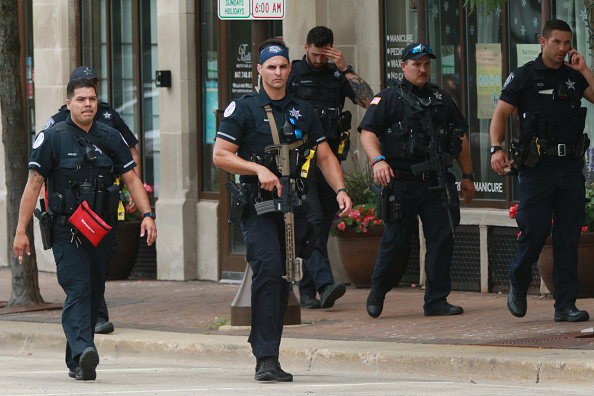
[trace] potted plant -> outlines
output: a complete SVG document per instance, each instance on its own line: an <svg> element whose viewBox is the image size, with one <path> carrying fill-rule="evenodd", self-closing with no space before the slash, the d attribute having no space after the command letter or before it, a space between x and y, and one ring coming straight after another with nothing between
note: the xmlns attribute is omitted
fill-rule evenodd
<svg viewBox="0 0 594 396"><path fill-rule="evenodd" d="M585 207L586 213L586 218L583 226L578 249L578 277L580 282L579 293L579 297L594 297L594 266L591 265L594 260L594 226L594 183L590 182L586 182L586 191L585 195L586 203ZM538 261L538 266L541 278L550 293L554 293L553 272L553 247L552 236L549 236L546 240ZM518 204L511 206L509 212L509 218L515 219L516 215Z"/></svg>
<svg viewBox="0 0 594 396"><path fill-rule="evenodd" d="M384 221L376 218L376 212L375 195L370 191L370 186L374 181L373 170L369 165L359 166L357 160L357 153L355 150L352 157L355 164L355 172L351 173L345 172L345 184L353 204L353 209L349 215L340 217L336 215L331 227L330 235L337 237L339 252L344 269L352 284L356 287L369 287L371 283L371 277L375 263L380 240L383 234Z"/></svg>

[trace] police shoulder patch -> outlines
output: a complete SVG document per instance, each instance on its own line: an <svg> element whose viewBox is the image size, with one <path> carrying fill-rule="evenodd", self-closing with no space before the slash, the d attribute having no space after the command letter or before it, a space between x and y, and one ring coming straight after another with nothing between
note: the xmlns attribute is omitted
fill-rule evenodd
<svg viewBox="0 0 594 396"><path fill-rule="evenodd" d="M50 117L47 121L43 128L44 130L49 128L55 124L55 119L54 121L53 117Z"/></svg>
<svg viewBox="0 0 594 396"><path fill-rule="evenodd" d="M515 76L513 72L508 76L508 77L505 82L503 86L503 89L505 89L509 83L513 80Z"/></svg>
<svg viewBox="0 0 594 396"><path fill-rule="evenodd" d="M36 139L35 140L33 145L33 149L36 149L41 146L41 145L44 141L44 133L43 131L38 134Z"/></svg>
<svg viewBox="0 0 594 396"><path fill-rule="evenodd" d="M227 107L224 112L224 117L228 117L233 114L236 108L236 104L235 101L232 101Z"/></svg>

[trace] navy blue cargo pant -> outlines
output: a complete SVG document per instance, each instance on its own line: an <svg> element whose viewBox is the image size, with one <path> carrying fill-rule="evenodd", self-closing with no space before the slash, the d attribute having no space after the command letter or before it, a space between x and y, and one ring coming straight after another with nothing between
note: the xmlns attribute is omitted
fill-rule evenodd
<svg viewBox="0 0 594 396"><path fill-rule="evenodd" d="M334 283L334 280L328 254L327 246L331 225L339 208L338 202L336 200L336 193L326 181L320 169L316 165L315 170L315 177L308 183L308 221L319 227L320 231L313 253L309 259L304 260L303 271L303 277L299 284L299 288L300 296L307 295L316 296L316 291L319 291L323 286Z"/></svg>
<svg viewBox="0 0 594 396"><path fill-rule="evenodd" d="M69 368L73 369L78 366L78 356L88 347L94 346L94 330L98 315L99 308L104 296L105 284L108 268L108 262L114 240L115 233L113 229L103 238L97 247L93 246L82 234L78 233L81 244L77 245L72 239L71 226L54 225L52 237L53 237L52 248L57 268L57 279L66 294L62 315L62 324L67 341L66 352L66 363Z"/></svg>
<svg viewBox="0 0 594 396"><path fill-rule="evenodd" d="M516 220L521 233L517 241L517 252L510 269L509 275L512 286L522 293L526 292L532 280L532 265L537 262L546 238L550 235L552 226L554 264L553 273L555 307L557 311L575 307L579 285L577 274L577 258L580 235L585 219L585 179L583 175L584 160L565 157L546 157L533 169L527 168L520 173L517 184L520 201L517 212Z"/></svg>
<svg viewBox="0 0 594 396"><path fill-rule="evenodd" d="M395 275L401 267L407 266L411 237L418 225L416 216L419 215L422 221L427 250L425 258L426 284L424 309L426 313L431 312L440 307L446 300L451 291L450 268L453 251L453 237L447 211L439 192L429 191L428 187L438 185L435 177L423 180L396 180L392 185L392 193L399 198L404 219L395 221L386 221L384 233L380 245L372 279L372 292L383 297L393 287L395 280ZM448 173L451 182L450 189L455 207L451 209L453 226L459 225L460 217L458 196L453 186L454 176Z"/></svg>
<svg viewBox="0 0 594 396"><path fill-rule="evenodd" d="M246 247L246 258L253 272L251 295L251 329L248 341L251 343L253 353L257 359L265 357L278 357L283 327L284 316L287 308L291 284L282 278L286 272L284 233L284 221L282 213L271 213L258 216L251 204L241 222L241 226ZM295 208L295 239L297 252L307 231L307 222L303 206Z"/></svg>

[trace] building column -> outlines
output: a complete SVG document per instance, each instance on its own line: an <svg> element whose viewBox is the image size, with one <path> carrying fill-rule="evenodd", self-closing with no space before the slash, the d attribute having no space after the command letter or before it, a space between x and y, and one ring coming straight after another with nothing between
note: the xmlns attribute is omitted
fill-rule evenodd
<svg viewBox="0 0 594 396"><path fill-rule="evenodd" d="M32 2L33 6L33 24L35 104L35 128L38 133L48 121L66 101L66 87L69 81L70 71L77 67L76 50L77 39L76 34L76 13L75 0L37 0ZM39 229L36 219L34 227L38 270L55 272L55 261L51 250L43 250Z"/></svg>
<svg viewBox="0 0 594 396"><path fill-rule="evenodd" d="M168 88L159 88L160 112L161 164L161 177L162 185L156 205L158 237L157 242L157 278L165 280L185 280L197 278L197 208L198 164L196 120L197 104L196 58L195 49L194 2L179 0L158 3L157 8L159 70L170 70L172 75L172 86Z"/></svg>

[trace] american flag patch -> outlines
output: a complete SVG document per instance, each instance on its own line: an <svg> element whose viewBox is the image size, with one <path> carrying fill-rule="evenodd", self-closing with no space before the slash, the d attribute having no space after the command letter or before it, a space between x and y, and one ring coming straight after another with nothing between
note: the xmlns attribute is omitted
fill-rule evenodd
<svg viewBox="0 0 594 396"><path fill-rule="evenodd" d="M374 97L370 103L370 104L374 104L375 105L379 104L379 103L381 99L380 97Z"/></svg>

